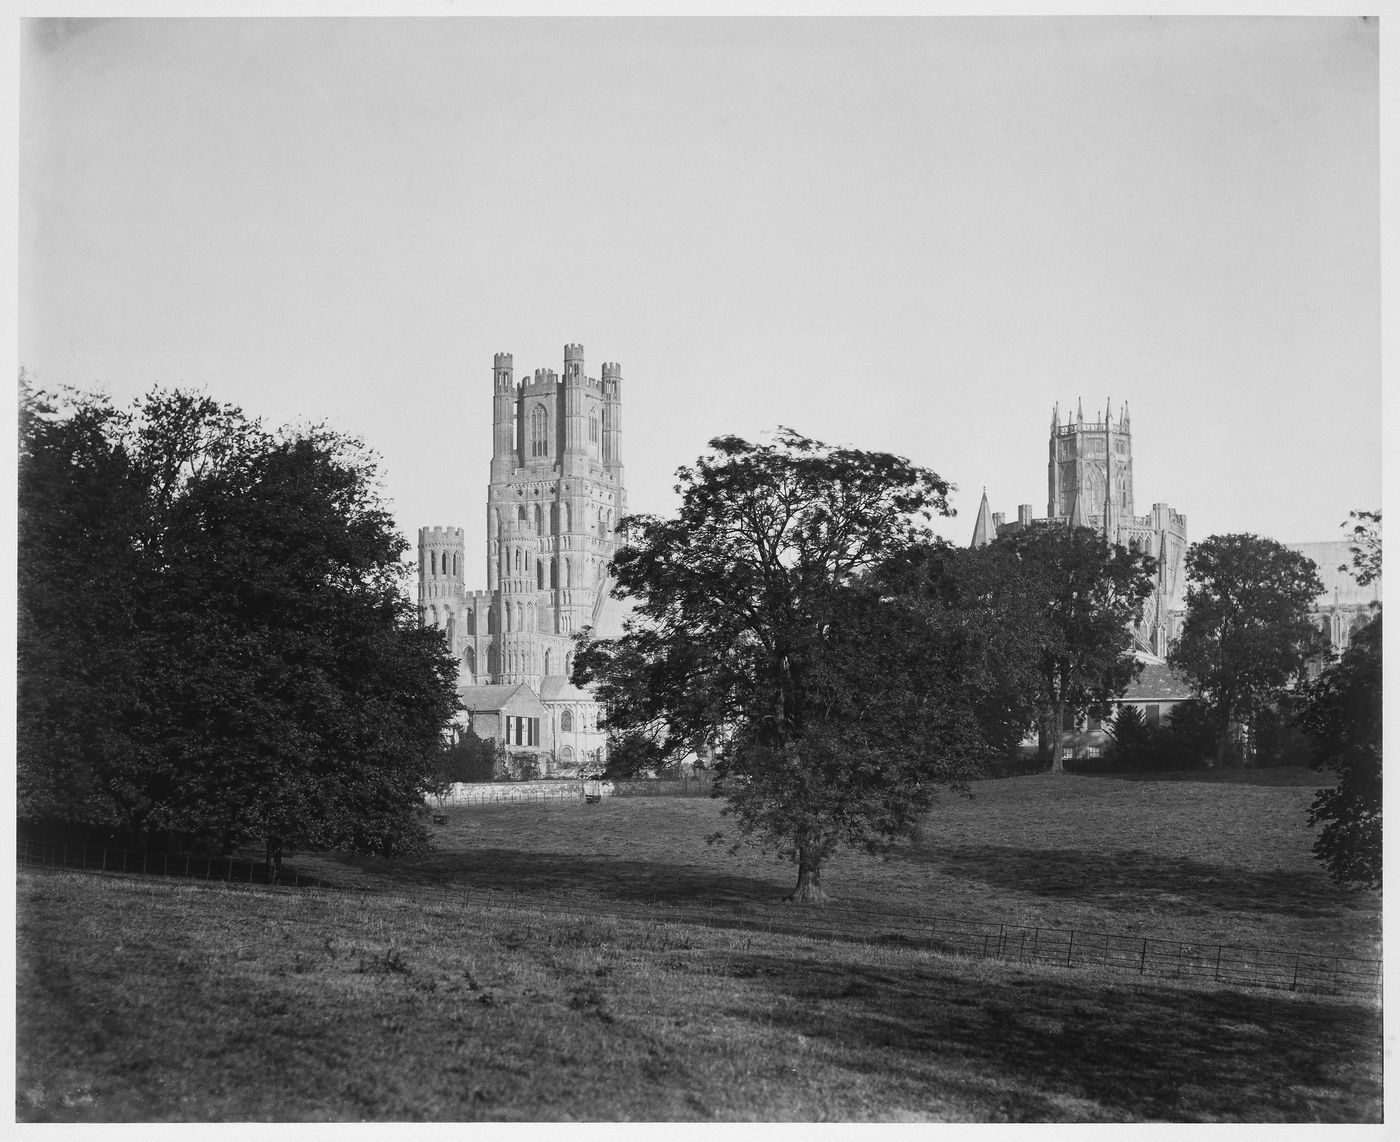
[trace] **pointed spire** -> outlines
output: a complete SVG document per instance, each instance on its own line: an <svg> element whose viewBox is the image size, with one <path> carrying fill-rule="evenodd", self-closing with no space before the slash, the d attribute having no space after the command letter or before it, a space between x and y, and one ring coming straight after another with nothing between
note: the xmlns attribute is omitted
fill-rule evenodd
<svg viewBox="0 0 1400 1142"><path fill-rule="evenodd" d="M1058 402L1056 402L1053 408L1052 417L1052 433L1059 425Z"/></svg>
<svg viewBox="0 0 1400 1142"><path fill-rule="evenodd" d="M1082 424L1083 420L1082 398L1078 398L1078 410L1077 421Z"/></svg>
<svg viewBox="0 0 1400 1142"><path fill-rule="evenodd" d="M995 537L986 490L984 486L973 535L970 546L975 548L987 545Z"/></svg>
<svg viewBox="0 0 1400 1142"><path fill-rule="evenodd" d="M1126 431L1130 423L1129 411L1128 406L1128 402L1125 400L1120 421L1120 426Z"/></svg>
<svg viewBox="0 0 1400 1142"><path fill-rule="evenodd" d="M1112 420L1111 415L1111 397L1109 397L1106 403L1105 420L1105 424L1111 424Z"/></svg>

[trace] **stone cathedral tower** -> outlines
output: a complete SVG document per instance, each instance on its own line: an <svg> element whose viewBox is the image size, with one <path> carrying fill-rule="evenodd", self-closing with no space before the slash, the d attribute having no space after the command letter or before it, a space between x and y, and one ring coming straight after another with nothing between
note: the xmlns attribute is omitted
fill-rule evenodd
<svg viewBox="0 0 1400 1142"><path fill-rule="evenodd" d="M1008 522L1002 513L991 513L984 490L971 545L984 545L996 537L1040 524L1083 526L1099 532L1111 543L1147 553L1157 560L1157 581L1134 635L1138 650L1162 658L1175 631L1172 616L1184 593L1184 556L1188 545L1186 517L1163 503L1153 503L1151 512L1138 517L1134 507L1131 420L1125 403L1116 422L1107 406L1102 420L1085 421L1081 401L1076 418L1061 420L1058 404L1052 414L1049 442L1047 515L1044 520L1033 519L1031 504L1020 504L1016 521Z"/></svg>
<svg viewBox="0 0 1400 1142"><path fill-rule="evenodd" d="M543 758L542 773L563 774L601 764L604 741L598 727L599 709L588 694L570 684L574 634L588 626L605 637L620 633L621 607L611 598L607 567L615 548L615 529L627 506L619 444L622 375L619 364L604 362L598 380L587 375L582 344L565 345L562 375L543 368L517 382L511 353L496 353L493 366L493 445L486 509L487 586L484 591L466 592L459 567L463 545L461 528L422 528L419 533L419 600L424 622L446 631L459 662L460 693L480 733Z"/></svg>

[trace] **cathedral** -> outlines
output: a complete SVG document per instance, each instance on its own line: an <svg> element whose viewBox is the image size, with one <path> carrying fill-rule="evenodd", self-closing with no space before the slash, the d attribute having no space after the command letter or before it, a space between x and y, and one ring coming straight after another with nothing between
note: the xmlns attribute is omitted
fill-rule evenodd
<svg viewBox="0 0 1400 1142"><path fill-rule="evenodd" d="M1016 521L1007 522L1003 513L991 513L985 491L980 504L971 546L982 546L994 539L1039 524L1082 526L1096 530L1112 543L1149 554L1157 560L1157 581L1133 636L1137 652L1164 660L1184 597L1184 559L1188 544L1186 516L1161 503L1153 503L1151 513L1137 516L1134 505L1131 425L1126 402L1115 424L1109 404L1101 421L1085 421L1081 402L1076 418L1061 421L1058 405L1053 410L1049 440L1047 517L1034 520L1031 504L1020 504Z"/></svg>
<svg viewBox="0 0 1400 1142"><path fill-rule="evenodd" d="M493 371L493 446L486 508L487 588L467 591L463 570L464 532L460 527L419 528L419 607L423 623L443 629L459 666L459 693L476 735L502 743L510 756L532 755L538 776L568 776L600 770L605 761L605 736L599 728L601 709L589 693L571 684L574 634L589 626L603 638L620 635L624 607L611 596L607 568L615 549L615 526L626 513L626 494L619 446L622 375L618 363L603 362L600 379L587 376L582 344L565 345L562 375L545 368L516 381L511 353L496 353Z"/></svg>

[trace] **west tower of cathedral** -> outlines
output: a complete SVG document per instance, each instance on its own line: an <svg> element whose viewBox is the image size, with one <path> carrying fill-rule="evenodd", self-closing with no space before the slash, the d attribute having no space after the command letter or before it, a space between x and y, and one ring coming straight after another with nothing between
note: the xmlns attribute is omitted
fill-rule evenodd
<svg viewBox="0 0 1400 1142"><path fill-rule="evenodd" d="M1157 559L1157 581L1134 636L1139 650L1163 658L1174 632L1172 611L1179 608L1184 597L1184 557L1188 545L1186 516L1161 503L1154 503L1150 514L1136 515L1134 507L1131 424L1126 402L1115 423L1109 403L1102 420L1085 421L1080 403L1076 417L1062 421L1057 404L1052 414L1049 442L1047 511L1045 519L1034 519L1031 504L1020 504L1016 521L1007 522L1003 513L991 513L984 490L971 545L976 546L1034 525L1084 526L1100 533L1111 543L1144 552Z"/></svg>
<svg viewBox="0 0 1400 1142"><path fill-rule="evenodd" d="M621 607L611 598L607 567L615 549L614 529L627 510L620 450L622 372L618 363L603 362L599 379L587 376L583 345L565 345L562 376L548 368L516 380L512 353L496 353L493 365L493 444L486 507L487 588L467 592L462 569L465 536L461 528L422 528L419 532L419 603L424 623L444 629L459 665L459 691L480 737L495 737L511 751L533 753L540 761L541 774L567 774L602 763L605 740L598 728L599 709L589 694L570 684L574 634L588 626L605 638L620 633Z"/></svg>

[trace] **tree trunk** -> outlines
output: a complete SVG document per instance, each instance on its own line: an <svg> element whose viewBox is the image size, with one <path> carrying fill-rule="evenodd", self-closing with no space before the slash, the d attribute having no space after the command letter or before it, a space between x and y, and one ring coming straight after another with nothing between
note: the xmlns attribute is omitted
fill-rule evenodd
<svg viewBox="0 0 1400 1142"><path fill-rule="evenodd" d="M798 903L825 904L829 899L821 887L820 870L821 857L814 847L806 846L799 846L798 859L799 870L797 884L789 900Z"/></svg>
<svg viewBox="0 0 1400 1142"><path fill-rule="evenodd" d="M1050 773L1064 773L1063 754L1063 707L1059 702L1053 706L1052 723L1044 732L1049 744L1050 754Z"/></svg>

